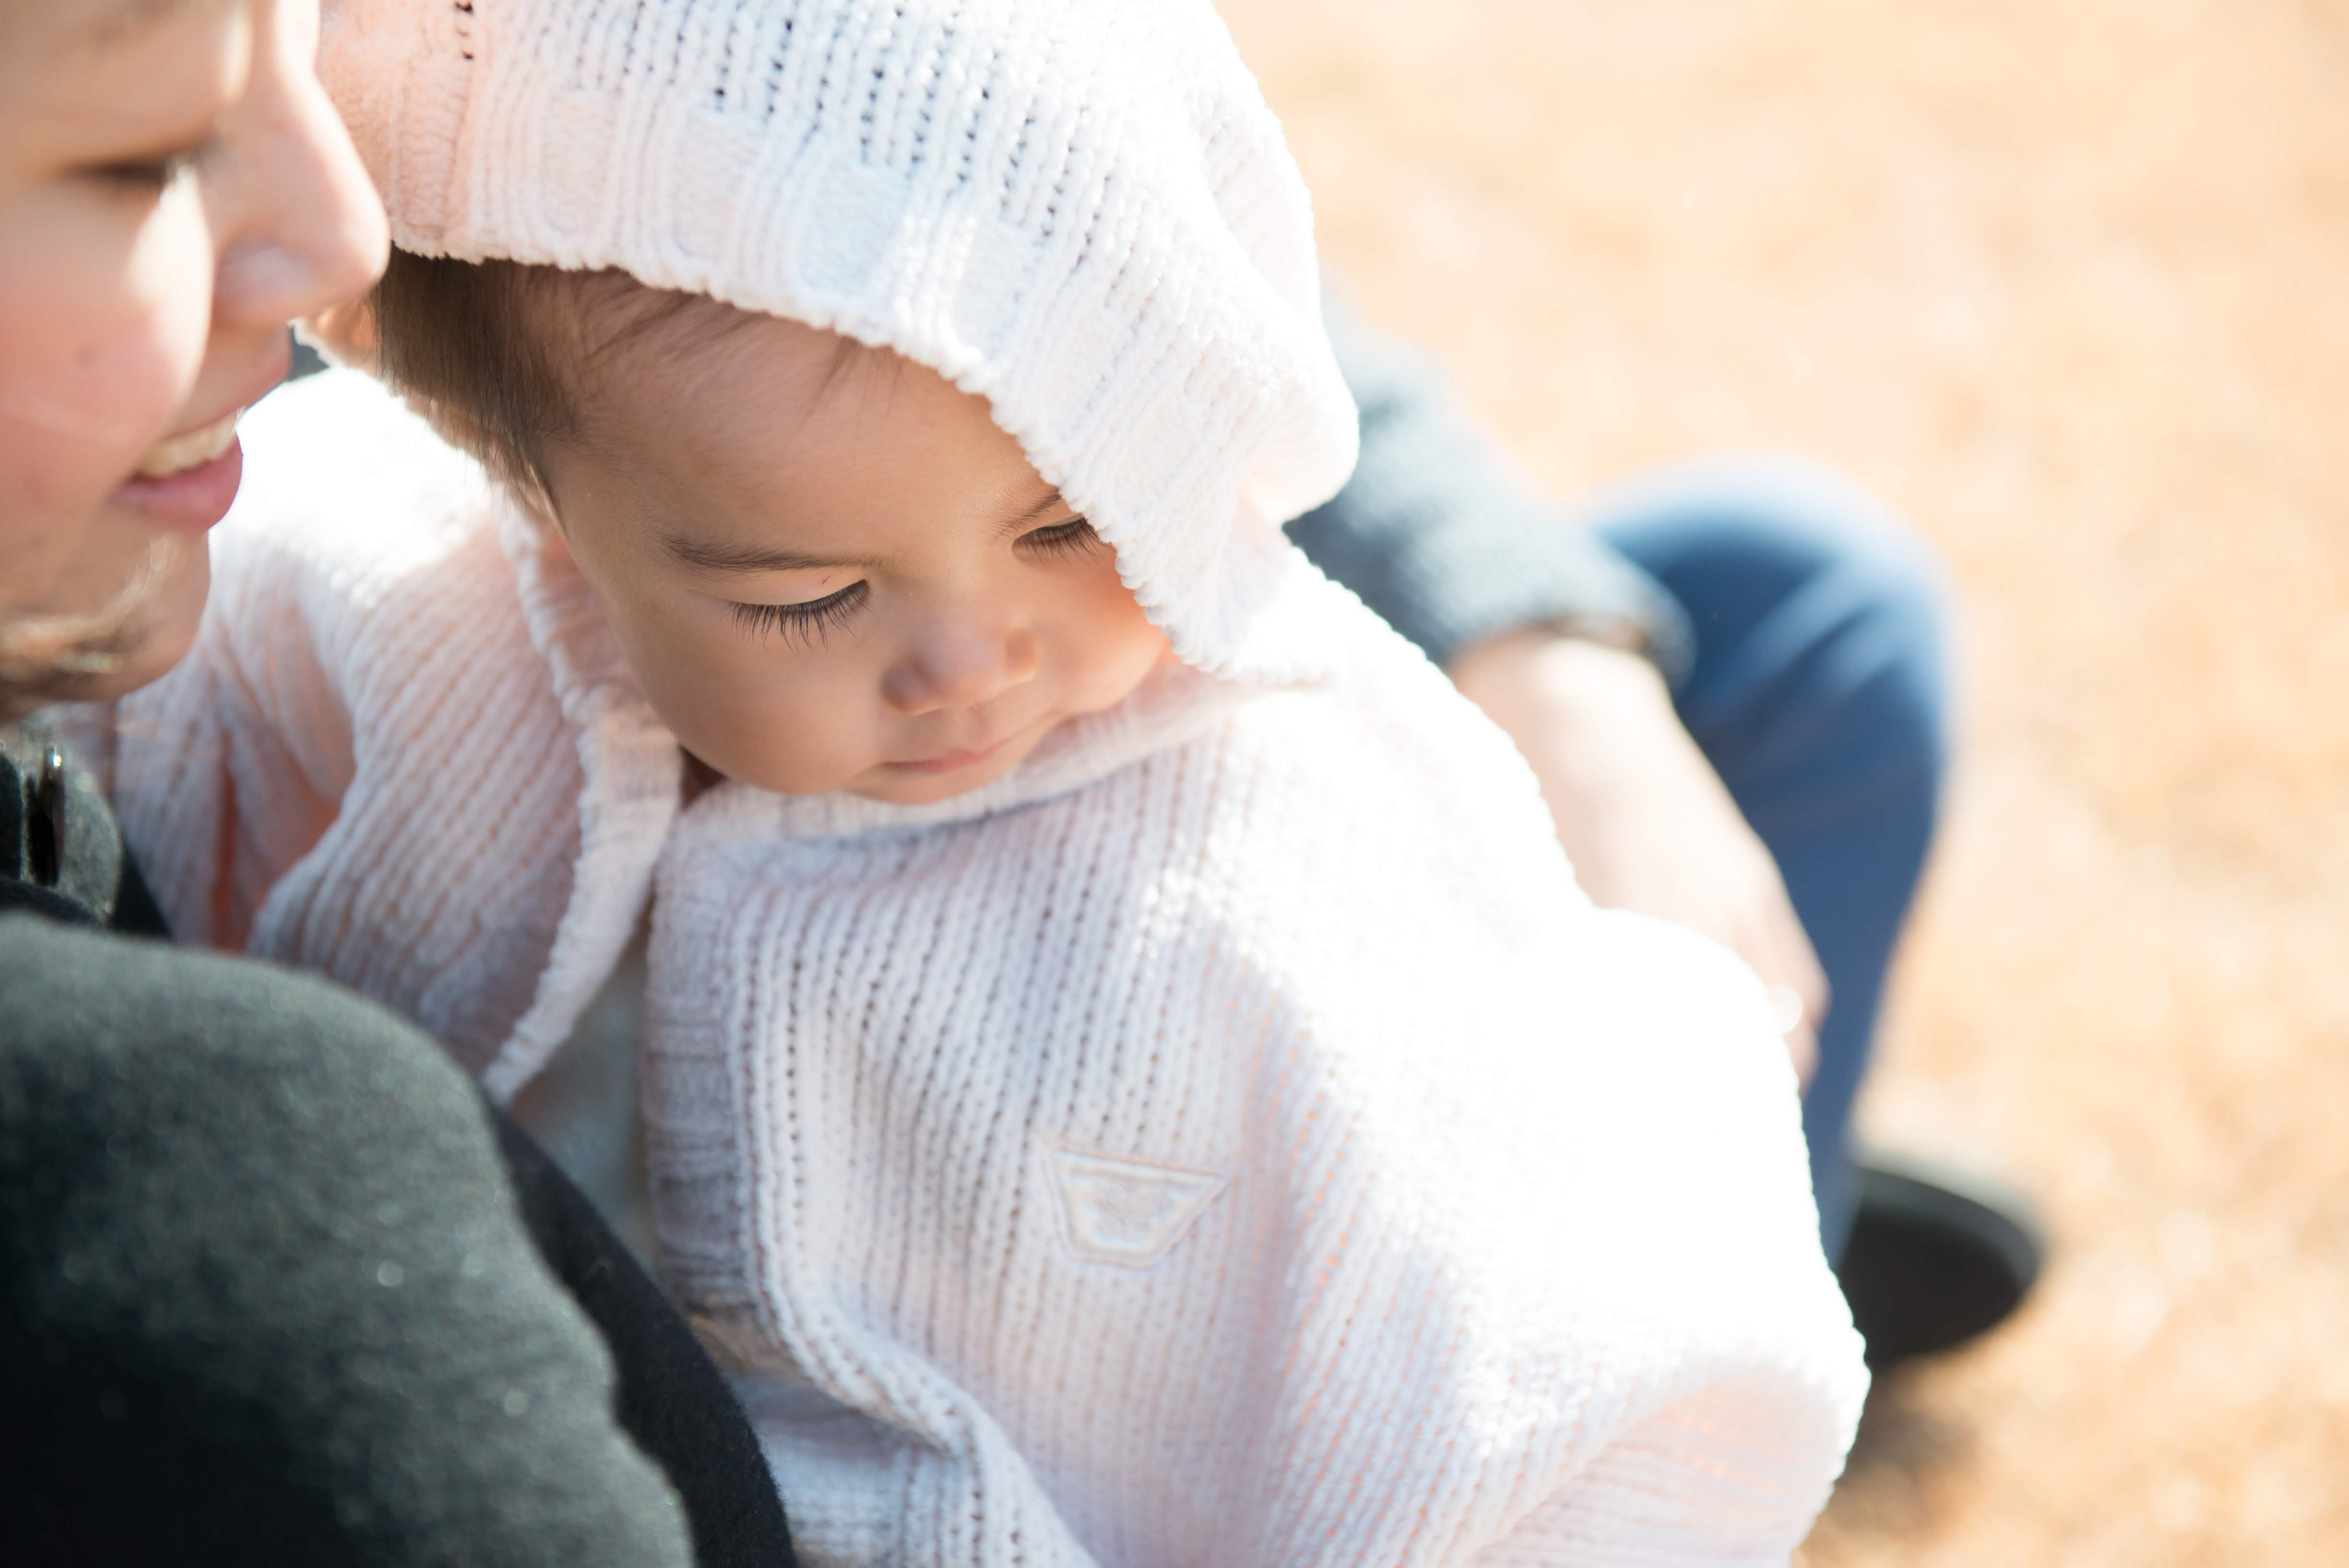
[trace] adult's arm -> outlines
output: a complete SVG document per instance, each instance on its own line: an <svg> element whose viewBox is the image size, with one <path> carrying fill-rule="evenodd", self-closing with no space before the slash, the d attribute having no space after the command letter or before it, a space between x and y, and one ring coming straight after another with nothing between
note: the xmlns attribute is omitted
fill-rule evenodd
<svg viewBox="0 0 2349 1568"><path fill-rule="evenodd" d="M1342 301L1332 298L1325 308L1326 325L1361 417L1361 456L1353 474L1336 498L1289 524L1290 537L1323 569L1444 667L1486 640L1533 626L1568 623L1591 630L1617 628L1669 673L1681 670L1692 648L1685 616L1667 590L1592 533L1566 524L1557 506L1536 496L1470 421L1430 365L1372 331Z"/></svg>
<svg viewBox="0 0 2349 1568"><path fill-rule="evenodd" d="M754 1431L726 1380L675 1309L585 1195L525 1132L501 1113L494 1116L500 1150L525 1224L543 1261L599 1330L616 1363L618 1420L636 1445L659 1463L683 1502L692 1531L697 1568L793 1568L794 1555L774 1482Z"/></svg>
<svg viewBox="0 0 2349 1568"><path fill-rule="evenodd" d="M519 1127L484 1104L473 1113L490 1118L508 1184L538 1258L599 1332L615 1365L617 1419L629 1438L659 1466L684 1505L698 1568L791 1568L793 1555L779 1499L757 1439L721 1374L627 1249L577 1189ZM103 926L119 935L168 939L169 931L145 887L137 860L124 850L107 804L86 770L63 763L53 734L39 725L0 726L0 911L17 909L78 927ZM341 1069L376 1073L365 1054L381 1030L362 1027L357 1039L320 1035L320 1050L341 1056ZM256 964L229 972L281 1008L290 998L270 992L280 971ZM292 1163L277 1173L281 1181L309 1187L322 1174L301 1164L299 1146L277 1150ZM226 1267L274 1270L274 1258L234 1253L231 1238L214 1237ZM19 998L26 1012L47 1014L59 999L34 991ZM68 1117L88 1114L69 1094L61 1103ZM393 1042L392 1067L415 1041ZM206 1166L181 1176L207 1179ZM97 962L117 955L97 949ZM368 1281L349 1283L365 1295ZM394 1104L394 1115L418 1108ZM20 923L11 935L36 929Z"/></svg>
<svg viewBox="0 0 2349 1568"><path fill-rule="evenodd" d="M1333 301L1326 312L1331 338L1361 412L1361 457L1353 477L1331 502L1291 524L1290 535L1319 566L1430 654L1516 742L1533 768L1579 880L1597 902L1675 919L1732 947L1770 984L1799 999L1805 1017L1787 1034L1798 1073L1807 1077L1815 1054L1813 1026L1829 1001L1825 979L1772 858L1676 714L1670 685L1694 658L1694 628L1667 590L1599 538L1534 495L1458 408L1433 370Z"/></svg>
<svg viewBox="0 0 2349 1568"><path fill-rule="evenodd" d="M0 1462L17 1501L10 1561L215 1563L675 1565L692 1560L678 1501L612 1420L613 1368L593 1328L542 1267L516 1212L478 1094L428 1038L336 987L256 963L137 941L22 912L0 916Z"/></svg>

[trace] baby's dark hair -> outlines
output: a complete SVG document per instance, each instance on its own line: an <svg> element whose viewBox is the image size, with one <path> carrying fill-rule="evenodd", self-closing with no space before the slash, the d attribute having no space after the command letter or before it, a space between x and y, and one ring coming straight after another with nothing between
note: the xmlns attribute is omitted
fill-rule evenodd
<svg viewBox="0 0 2349 1568"><path fill-rule="evenodd" d="M545 461L550 444L581 439L591 384L582 369L657 329L677 326L686 346L708 346L751 317L703 296L652 287L618 270L584 272L498 259L478 262L422 255L394 248L349 348L393 388L422 404L444 435L468 449L498 477L532 496L551 500ZM861 347L843 338L839 359L854 357Z"/></svg>
<svg viewBox="0 0 2349 1568"><path fill-rule="evenodd" d="M464 446L503 480L543 494L547 443L576 433L581 423L575 400L560 374L541 324L568 315L551 296L570 286L560 270L496 259L479 263L418 254L395 248L368 301L367 331L376 370L391 387L424 404L444 434Z"/></svg>

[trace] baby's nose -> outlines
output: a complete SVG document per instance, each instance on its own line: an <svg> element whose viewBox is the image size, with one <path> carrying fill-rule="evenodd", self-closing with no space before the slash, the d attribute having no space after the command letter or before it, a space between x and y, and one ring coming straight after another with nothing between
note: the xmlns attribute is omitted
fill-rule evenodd
<svg viewBox="0 0 2349 1568"><path fill-rule="evenodd" d="M1040 664L1037 639L1030 628L995 626L936 628L885 676L884 695L891 707L908 715L979 705L1034 678Z"/></svg>

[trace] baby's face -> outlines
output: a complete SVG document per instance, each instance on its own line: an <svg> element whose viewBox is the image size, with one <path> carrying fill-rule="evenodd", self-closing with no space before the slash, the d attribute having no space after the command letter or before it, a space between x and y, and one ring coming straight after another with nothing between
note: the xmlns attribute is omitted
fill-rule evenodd
<svg viewBox="0 0 2349 1568"><path fill-rule="evenodd" d="M601 600L655 709L689 751L720 774L783 794L849 791L874 800L919 805L974 789L1009 770L1061 721L1115 705L1168 650L1118 576L1113 554L1035 472L985 403L927 369L881 353L840 354L837 337L773 318L748 316L721 335L664 327L594 361L585 428L545 455L545 474L569 548Z"/></svg>

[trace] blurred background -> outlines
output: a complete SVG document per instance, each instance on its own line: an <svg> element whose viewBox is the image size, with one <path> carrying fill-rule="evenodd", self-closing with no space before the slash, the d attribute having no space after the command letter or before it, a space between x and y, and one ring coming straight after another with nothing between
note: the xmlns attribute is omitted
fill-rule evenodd
<svg viewBox="0 0 2349 1568"><path fill-rule="evenodd" d="M1658 461L1723 449L1787 449L1831 462L1893 503L1940 545L1965 597L1963 745L1941 849L1899 973L1862 1129L2010 1173L2044 1205L2054 1250L2041 1292L2009 1329L1880 1386L1845 1483L1806 1553L1809 1565L2349 1563L2349 3L2312 0L1221 0L1312 183L1327 260L1371 319L1431 351L1540 484L1564 496Z"/></svg>

